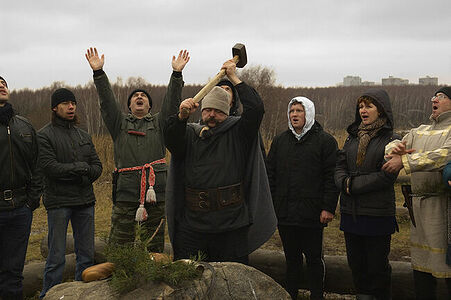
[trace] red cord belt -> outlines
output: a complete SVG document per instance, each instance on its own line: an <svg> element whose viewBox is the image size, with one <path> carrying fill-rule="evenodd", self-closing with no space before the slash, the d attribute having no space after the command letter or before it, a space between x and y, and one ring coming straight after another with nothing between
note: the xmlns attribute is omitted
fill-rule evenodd
<svg viewBox="0 0 451 300"><path fill-rule="evenodd" d="M114 169L119 173L130 171L141 171L140 194L140 198L139 200L140 204L136 214L135 221L145 221L148 216L146 209L144 207L144 201L155 204L156 202L156 195L153 187L155 184L155 173L152 165L166 163L165 157L161 159L157 160L150 163L147 163L142 166L138 166L118 169ZM147 192L145 192L146 188L146 169L149 169L148 183L148 187Z"/></svg>

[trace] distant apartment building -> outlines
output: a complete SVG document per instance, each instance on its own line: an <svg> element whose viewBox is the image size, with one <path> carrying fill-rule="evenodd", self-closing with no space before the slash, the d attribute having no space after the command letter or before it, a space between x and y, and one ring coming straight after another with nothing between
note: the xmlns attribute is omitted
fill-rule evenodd
<svg viewBox="0 0 451 300"><path fill-rule="evenodd" d="M419 85L438 85L438 77L434 77L426 76L427 77L419 78Z"/></svg>
<svg viewBox="0 0 451 300"><path fill-rule="evenodd" d="M390 78L382 78L382 84L383 86L396 85L407 85L409 84L409 80L408 79L404 79L398 78L391 76L388 77Z"/></svg>
<svg viewBox="0 0 451 300"><path fill-rule="evenodd" d="M361 78L358 76L347 76L343 78L343 86L360 86L362 82Z"/></svg>
<svg viewBox="0 0 451 300"><path fill-rule="evenodd" d="M375 84L375 82L366 81L362 81L361 84L363 86L374 86Z"/></svg>

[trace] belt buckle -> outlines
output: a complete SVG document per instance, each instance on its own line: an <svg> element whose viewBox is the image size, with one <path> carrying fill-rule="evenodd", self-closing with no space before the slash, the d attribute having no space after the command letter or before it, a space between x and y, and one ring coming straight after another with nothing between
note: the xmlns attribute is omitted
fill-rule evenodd
<svg viewBox="0 0 451 300"><path fill-rule="evenodd" d="M208 204L207 200L209 195L208 194L207 192L199 192L198 197L199 195L200 202L199 200L198 204L201 209L208 209Z"/></svg>
<svg viewBox="0 0 451 300"><path fill-rule="evenodd" d="M11 201L13 197L13 195L12 190L4 190L3 192L3 196L5 201Z"/></svg>

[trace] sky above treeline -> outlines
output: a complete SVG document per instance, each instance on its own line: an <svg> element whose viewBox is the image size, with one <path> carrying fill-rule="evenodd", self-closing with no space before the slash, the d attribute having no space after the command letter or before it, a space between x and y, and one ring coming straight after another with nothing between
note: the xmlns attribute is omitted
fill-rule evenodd
<svg viewBox="0 0 451 300"><path fill-rule="evenodd" d="M215 75L224 61L231 58L231 49L236 42L246 44L249 65L261 65L275 70L277 84L284 86L318 87L335 85L348 75L359 76L365 81L381 82L381 78L392 76L407 79L412 83L418 83L418 78L428 76L439 77L439 83L451 85L451 0L376 0L318 0L312 1L290 0L267 1L245 0L214 1L208 0L140 0L116 1L96 0L56 1L46 0L32 1L2 1L0 8L0 76L5 77L11 89L38 89L59 81L71 86L87 84L92 78L92 72L83 55L88 47L95 46L107 57L104 69L114 83L119 76L124 82L130 77L141 77L151 84L167 84L171 70L171 57L181 49L189 49L192 58L183 73L186 84L202 84Z"/></svg>

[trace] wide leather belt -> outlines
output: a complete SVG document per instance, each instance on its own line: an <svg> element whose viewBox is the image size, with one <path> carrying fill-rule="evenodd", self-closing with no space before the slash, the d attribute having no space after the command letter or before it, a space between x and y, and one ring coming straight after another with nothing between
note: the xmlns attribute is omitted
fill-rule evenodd
<svg viewBox="0 0 451 300"><path fill-rule="evenodd" d="M0 200L9 201L18 196L21 196L26 194L27 189L26 187L22 187L22 188L13 189L9 189L1 191L0 192Z"/></svg>
<svg viewBox="0 0 451 300"><path fill-rule="evenodd" d="M233 185L226 186L213 189L202 190L189 188L185 188L185 195L186 205L188 209L195 211L199 211L204 212L220 210L231 206L241 204L244 200L244 194L242 184L238 183Z"/></svg>

